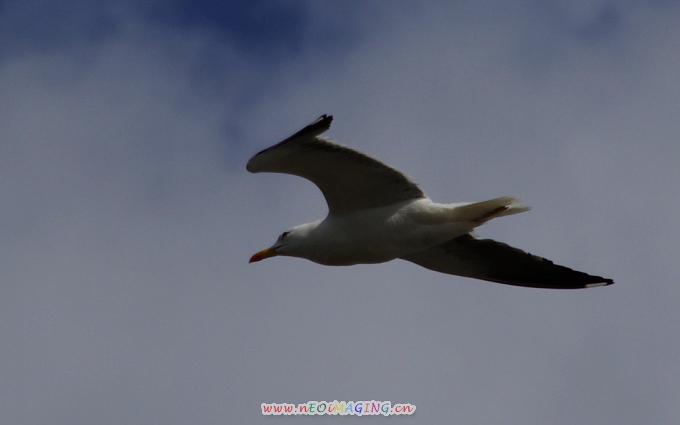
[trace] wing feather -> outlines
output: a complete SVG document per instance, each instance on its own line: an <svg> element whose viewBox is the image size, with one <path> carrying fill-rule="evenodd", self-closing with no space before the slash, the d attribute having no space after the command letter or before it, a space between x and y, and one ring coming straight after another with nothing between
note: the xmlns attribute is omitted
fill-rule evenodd
<svg viewBox="0 0 680 425"><path fill-rule="evenodd" d="M317 185L322 192L328 204L330 214L342 215L365 209L386 206L412 199L427 197L410 178L400 171L372 157L319 136L331 126L332 116L323 115L309 125L283 141L258 153L248 161L247 170L254 173L269 172L291 174L305 178Z"/></svg>
<svg viewBox="0 0 680 425"><path fill-rule="evenodd" d="M609 285L614 283L613 280L591 275L558 265L549 260L528 253L505 244L488 239L479 239L467 234L425 250L410 254L401 258L435 271L511 285L539 288L570 289Z"/></svg>

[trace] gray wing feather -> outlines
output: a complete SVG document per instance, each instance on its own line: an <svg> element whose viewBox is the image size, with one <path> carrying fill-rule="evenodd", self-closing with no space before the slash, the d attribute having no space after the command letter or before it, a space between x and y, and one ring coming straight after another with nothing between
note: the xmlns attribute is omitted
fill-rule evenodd
<svg viewBox="0 0 680 425"><path fill-rule="evenodd" d="M402 172L367 155L318 136L330 128L332 116L323 115L309 125L283 141L258 153L249 160L246 169L251 172L269 172L291 174L306 178L318 186L327 201L330 214L341 215L359 210L385 206L412 199L422 198L426 196L411 179Z"/></svg>
<svg viewBox="0 0 680 425"><path fill-rule="evenodd" d="M430 248L400 258L435 271L511 285L539 288L570 289L609 285L614 283L613 280L591 275L558 265L549 260L528 253L503 243L487 239L479 239L467 234Z"/></svg>

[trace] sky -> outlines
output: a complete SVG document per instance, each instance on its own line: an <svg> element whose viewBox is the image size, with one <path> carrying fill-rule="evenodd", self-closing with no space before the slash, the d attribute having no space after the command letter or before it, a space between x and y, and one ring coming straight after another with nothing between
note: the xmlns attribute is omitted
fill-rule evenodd
<svg viewBox="0 0 680 425"><path fill-rule="evenodd" d="M160 1L0 0L0 388L1 424L151 424L308 423L311 417L263 417L260 403L379 400L416 405L415 415L395 417L315 417L315 423L535 424L676 424L680 415L680 284L677 273L680 145L680 4L670 1L539 1L499 2ZM481 236L496 239L582 271L615 279L613 287L566 291L519 288L436 273L403 261L347 267L324 267L305 260L280 257L249 265L247 259L291 226L325 217L326 207L319 190L309 182L293 176L248 173L244 167L250 156L292 134L325 112L335 116L329 137L383 160L412 176L435 202L463 202L513 195L534 208L530 212L496 220L478 229Z"/></svg>

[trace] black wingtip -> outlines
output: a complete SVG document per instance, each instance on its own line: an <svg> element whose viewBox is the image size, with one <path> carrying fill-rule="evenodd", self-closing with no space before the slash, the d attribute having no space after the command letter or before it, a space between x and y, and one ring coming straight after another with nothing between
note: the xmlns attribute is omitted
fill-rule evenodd
<svg viewBox="0 0 680 425"><path fill-rule="evenodd" d="M292 139L304 136L307 137L316 137L328 130L334 117L331 115L323 114L318 118L314 121L279 144L283 144ZM277 145L273 146L276 147Z"/></svg>
<svg viewBox="0 0 680 425"><path fill-rule="evenodd" d="M294 134L281 142L268 148L262 150L253 156L249 161L246 168L249 172L257 172L253 162L256 157L271 151L295 139L302 137L308 137L310 138L317 137L329 129L333 119L333 115L323 114L317 119Z"/></svg>
<svg viewBox="0 0 680 425"><path fill-rule="evenodd" d="M587 284L583 287L588 288L599 287L603 286L607 286L611 285L615 283L612 279L608 279L602 278L602 281L595 282Z"/></svg>
<svg viewBox="0 0 680 425"><path fill-rule="evenodd" d="M331 115L323 114L307 127L314 127L318 126L327 129L325 130L329 129L331 124L333 120L333 116Z"/></svg>
<svg viewBox="0 0 680 425"><path fill-rule="evenodd" d="M282 142L305 135L317 136L323 133L329 129L333 119L332 115L323 114L318 118L311 123Z"/></svg>

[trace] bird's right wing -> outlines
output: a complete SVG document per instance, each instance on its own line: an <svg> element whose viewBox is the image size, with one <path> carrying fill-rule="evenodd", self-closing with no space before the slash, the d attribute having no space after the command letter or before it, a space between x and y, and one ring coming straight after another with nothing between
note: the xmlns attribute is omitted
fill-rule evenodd
<svg viewBox="0 0 680 425"><path fill-rule="evenodd" d="M318 186L326 199L331 215L343 215L362 210L396 204L404 201L426 197L414 182L402 172L372 157L319 136L329 129L333 116L323 115L312 123L283 141L258 153L248 161L247 170L254 173L263 172L283 173L295 175L308 179Z"/></svg>
<svg viewBox="0 0 680 425"><path fill-rule="evenodd" d="M558 265L549 260L528 253L505 244L488 239L477 239L469 233L425 250L409 254L400 258L438 272L485 280L510 285L539 288L564 289L586 288L614 284L613 280L591 275Z"/></svg>

